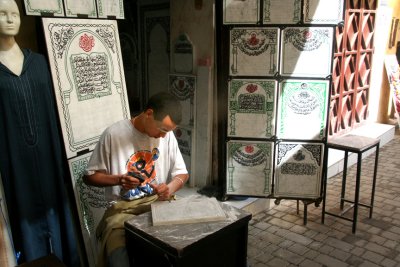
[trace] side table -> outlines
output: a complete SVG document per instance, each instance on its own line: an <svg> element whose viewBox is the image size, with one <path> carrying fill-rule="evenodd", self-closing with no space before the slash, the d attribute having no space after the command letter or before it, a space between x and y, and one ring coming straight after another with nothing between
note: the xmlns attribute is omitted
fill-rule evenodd
<svg viewBox="0 0 400 267"><path fill-rule="evenodd" d="M330 148L345 151L342 181L340 204L341 213L337 214L326 211L327 177L326 173L324 179L323 196L322 219L322 224L324 223L325 215L326 214L347 220L352 222L352 233L356 232L358 212L358 207L361 206L369 208L369 218L372 218L377 172L380 140L377 139L348 134L328 141L327 146L328 150ZM372 148L376 148L374 168L371 197L369 204L361 203L359 202L360 194L361 174L362 158L362 154ZM357 159L356 184L355 186L354 200L345 199L347 174L348 152L357 153ZM342 216L353 207L353 219L344 216ZM344 206L344 202L353 203L348 209L343 210Z"/></svg>
<svg viewBox="0 0 400 267"><path fill-rule="evenodd" d="M220 204L228 218L222 221L165 225L153 226L151 212L144 213L125 222L126 239L128 252L131 262L135 266L153 266L162 267L166 266L193 267L201 267L205 266L210 267L245 267L247 263L247 253L248 223L251 218L251 214L221 202Z"/></svg>

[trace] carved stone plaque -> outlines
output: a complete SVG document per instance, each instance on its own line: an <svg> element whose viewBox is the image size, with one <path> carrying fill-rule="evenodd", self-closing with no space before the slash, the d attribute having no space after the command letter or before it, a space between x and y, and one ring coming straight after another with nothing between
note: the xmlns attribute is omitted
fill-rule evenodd
<svg viewBox="0 0 400 267"><path fill-rule="evenodd" d="M326 124L329 87L329 81L323 80L285 80L280 83L278 102L278 111L277 136L282 139L311 140L322 140L325 136L325 128Z"/></svg>
<svg viewBox="0 0 400 267"><path fill-rule="evenodd" d="M304 23L319 24L336 24L343 21L343 9L344 7L343 0L304 0Z"/></svg>
<svg viewBox="0 0 400 267"><path fill-rule="evenodd" d="M90 18L96 18L97 16L96 4L95 0L64 0L65 8L65 12L67 17L77 17L80 15L84 15L89 17Z"/></svg>
<svg viewBox="0 0 400 267"><path fill-rule="evenodd" d="M98 16L100 18L106 18L110 16L115 16L115 18L120 19L124 19L124 9L123 0L96 0L97 4Z"/></svg>
<svg viewBox="0 0 400 267"><path fill-rule="evenodd" d="M282 46L280 74L284 76L309 77L319 77L324 78L331 74L332 51L333 29L330 27L288 27L283 30L281 45Z"/></svg>
<svg viewBox="0 0 400 267"><path fill-rule="evenodd" d="M275 181L274 196L284 198L284 197L303 198L320 198L323 163L324 144L320 143L306 143L284 142L277 143L276 152Z"/></svg>
<svg viewBox="0 0 400 267"><path fill-rule="evenodd" d="M230 32L230 75L235 76L240 75L263 76L273 76L277 71L279 50L278 48L279 28L233 28Z"/></svg>
<svg viewBox="0 0 400 267"><path fill-rule="evenodd" d="M204 196L193 195L173 201L157 201L151 204L152 221L154 226L165 225L169 225L189 223L210 222L226 220L226 215L219 203L215 198L211 198Z"/></svg>
<svg viewBox="0 0 400 267"><path fill-rule="evenodd" d="M271 194L271 189L273 153L274 146L273 142L262 142L240 141L227 141L227 161L226 194L231 195L262 196L267 196Z"/></svg>
<svg viewBox="0 0 400 267"><path fill-rule="evenodd" d="M277 90L277 82L274 80L250 80L234 79L229 82L228 117L228 136L246 137L265 138L269 138L275 134L275 93Z"/></svg>
<svg viewBox="0 0 400 267"><path fill-rule="evenodd" d="M107 202L104 197L104 193L105 189L86 185L82 179L86 167L92 153L87 153L87 154L68 160L72 182L79 218L83 238L86 252L89 264L89 266L94 266L97 260L97 246L98 248L96 233L96 228L103 215L105 210L107 207Z"/></svg>
<svg viewBox="0 0 400 267"><path fill-rule="evenodd" d="M186 34L181 34L175 42L174 47L174 51L173 55L174 59L174 68L175 72L180 73L188 73L188 74L192 73L193 69L193 46L188 37Z"/></svg>
<svg viewBox="0 0 400 267"><path fill-rule="evenodd" d="M169 91L179 99L181 103L182 107L182 118L181 125L188 126L192 126L194 122L194 101L196 86L196 76L191 75L187 75L169 74Z"/></svg>
<svg viewBox="0 0 400 267"><path fill-rule="evenodd" d="M52 76L67 156L71 158L81 151L92 151L104 129L119 120L130 118L120 46L118 30L116 21L106 20L95 20L43 18L43 22Z"/></svg>
<svg viewBox="0 0 400 267"><path fill-rule="evenodd" d="M175 136L177 140L178 144L180 150L186 166L187 170L191 173L191 162L193 150L192 142L193 138L192 133L193 132L191 128L189 128L178 126L174 131Z"/></svg>
<svg viewBox="0 0 400 267"><path fill-rule="evenodd" d="M298 24L301 20L301 0L264 0L264 6L263 13L264 11L263 22L265 24Z"/></svg>
<svg viewBox="0 0 400 267"><path fill-rule="evenodd" d="M63 1L61 0L24 0L25 10L27 15L33 15L40 16L43 14L51 14L56 17L63 16L64 16L64 10Z"/></svg>
<svg viewBox="0 0 400 267"><path fill-rule="evenodd" d="M255 24L258 22L260 14L260 0L224 0L223 6L224 10L223 15L223 24Z"/></svg>

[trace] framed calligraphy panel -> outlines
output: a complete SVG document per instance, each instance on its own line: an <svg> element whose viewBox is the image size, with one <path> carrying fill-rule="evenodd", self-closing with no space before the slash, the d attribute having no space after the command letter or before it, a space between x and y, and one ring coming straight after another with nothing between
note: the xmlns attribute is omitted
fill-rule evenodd
<svg viewBox="0 0 400 267"><path fill-rule="evenodd" d="M95 1L97 0L64 0L65 8L65 12L67 17L77 17L80 15L84 15L90 18L97 18L96 2Z"/></svg>
<svg viewBox="0 0 400 267"><path fill-rule="evenodd" d="M257 80L233 79L229 82L228 105L228 131L227 136L263 138L271 138L275 133L275 97L277 89L277 82L274 80Z"/></svg>
<svg viewBox="0 0 400 267"><path fill-rule="evenodd" d="M81 156L68 160L77 209L83 238L89 266L95 266L97 259L97 251L98 243L95 231L97 226L103 215L107 207L107 203L104 196L105 189L86 185L82 180L85 170L90 158L91 153L88 153Z"/></svg>
<svg viewBox="0 0 400 267"><path fill-rule="evenodd" d="M264 0L263 19L263 24L298 24L301 20L301 0Z"/></svg>
<svg viewBox="0 0 400 267"><path fill-rule="evenodd" d="M223 24L255 24L259 21L260 13L260 0L245 0L247 1L239 0L223 0Z"/></svg>
<svg viewBox="0 0 400 267"><path fill-rule="evenodd" d="M272 142L231 141L227 141L227 162L226 193L229 195L264 196L265 197L271 195L271 185L273 169L273 159L274 143Z"/></svg>
<svg viewBox="0 0 400 267"><path fill-rule="evenodd" d="M63 1L61 0L24 0L26 15L34 15L39 16L43 14L44 13L51 14L56 17L63 16L64 16L64 10Z"/></svg>
<svg viewBox="0 0 400 267"><path fill-rule="evenodd" d="M116 21L106 20L91 20L51 18L43 18L43 23L52 75L67 157L71 158L81 152L93 150L101 134L106 127L119 120L130 118L120 46L118 31Z"/></svg>
<svg viewBox="0 0 400 267"><path fill-rule="evenodd" d="M319 77L324 78L331 74L332 57L333 27L288 27L283 30L281 44L282 48L281 59L281 65L280 72L282 76L311 77Z"/></svg>
<svg viewBox="0 0 400 267"><path fill-rule="evenodd" d="M196 86L196 76L192 75L187 75L169 74L169 90L175 97L179 99L182 105L182 118L181 125L189 126L193 126L194 122L194 101Z"/></svg>
<svg viewBox="0 0 400 267"><path fill-rule="evenodd" d="M189 179L192 177L193 172L192 171L192 167L194 163L192 165L192 161L194 157L193 144L193 130L189 127L179 126L174 130L174 134L177 140L178 144L180 150L185 163L187 169L190 175L189 174ZM190 180L189 181L189 184L192 184Z"/></svg>
<svg viewBox="0 0 400 267"><path fill-rule="evenodd" d="M235 76L243 75L260 76L274 76L277 72L279 48L278 50L279 28L234 28L230 30L230 75Z"/></svg>
<svg viewBox="0 0 400 267"><path fill-rule="evenodd" d="M285 80L280 83L279 90L278 105L277 136L282 139L311 140L321 140L326 136L325 129L326 125L329 91L329 81L325 80Z"/></svg>
<svg viewBox="0 0 400 267"><path fill-rule="evenodd" d="M275 179L274 196L278 198L290 198L288 197L304 199L308 198L313 199L320 197L323 168L323 161L324 147L323 143L306 143L284 142L279 142L276 147Z"/></svg>
<svg viewBox="0 0 400 267"><path fill-rule="evenodd" d="M343 13L344 5L343 0L334 0L336 1L328 0L304 0L304 23L319 24L337 24L343 20Z"/></svg>
<svg viewBox="0 0 400 267"><path fill-rule="evenodd" d="M100 18L114 17L117 19L123 19L125 18L124 13L124 9L123 0L96 0L97 4L98 16Z"/></svg>

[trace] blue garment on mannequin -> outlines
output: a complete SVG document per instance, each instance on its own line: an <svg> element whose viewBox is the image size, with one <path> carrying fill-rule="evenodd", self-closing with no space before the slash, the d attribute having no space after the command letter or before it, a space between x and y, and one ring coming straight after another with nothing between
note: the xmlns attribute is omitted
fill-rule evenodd
<svg viewBox="0 0 400 267"><path fill-rule="evenodd" d="M66 175L61 144L53 89L47 62L43 56L24 48L24 60L22 72L18 77L2 64L0 66L0 170L7 202L14 244L16 251L21 251L23 261L29 261L53 253L69 266L80 266L76 234L65 184Z"/></svg>

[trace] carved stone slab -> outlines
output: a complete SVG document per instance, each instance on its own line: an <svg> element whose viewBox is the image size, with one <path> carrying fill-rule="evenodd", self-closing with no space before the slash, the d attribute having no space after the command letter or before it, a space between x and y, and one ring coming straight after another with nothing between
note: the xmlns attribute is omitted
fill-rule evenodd
<svg viewBox="0 0 400 267"><path fill-rule="evenodd" d="M227 135L242 137L269 138L275 134L275 97L277 89L277 82L274 80L258 80L232 79L229 83L228 116L228 131Z"/></svg>
<svg viewBox="0 0 400 267"><path fill-rule="evenodd" d="M195 113L194 104L194 100L196 88L196 76L192 75L169 74L169 91L179 99L181 103L182 107L182 120L180 124L186 126L193 125L194 121L194 111Z"/></svg>
<svg viewBox="0 0 400 267"><path fill-rule="evenodd" d="M96 4L96 0L64 0L65 8L65 12L67 17L77 17L80 15L85 15L89 17L90 18L96 18L97 16Z"/></svg>
<svg viewBox="0 0 400 267"><path fill-rule="evenodd" d="M263 76L273 76L277 71L279 50L278 48L279 28L233 28L230 32L230 75L235 76L240 75Z"/></svg>
<svg viewBox="0 0 400 267"><path fill-rule="evenodd" d="M324 78L331 74L332 51L333 29L330 27L287 27L282 32L282 37L281 46L282 46L280 74L285 76L308 77L319 77Z"/></svg>
<svg viewBox="0 0 400 267"><path fill-rule="evenodd" d="M225 213L216 199L196 195L192 195L188 197L178 199L174 201L158 201L151 204L152 221L154 226L190 223L220 221L227 219Z"/></svg>
<svg viewBox="0 0 400 267"><path fill-rule="evenodd" d="M224 0L223 6L224 10L223 15L223 24L255 24L258 22L260 14L260 0Z"/></svg>
<svg viewBox="0 0 400 267"><path fill-rule="evenodd" d="M282 139L311 140L322 140L325 136L325 131L327 114L329 91L329 81L325 80L284 80L279 85L278 110L277 137Z"/></svg>
<svg viewBox="0 0 400 267"><path fill-rule="evenodd" d="M231 195L262 196L267 196L271 194L271 190L273 153L274 146L273 142L262 142L240 141L227 141L227 163L226 194Z"/></svg>
<svg viewBox="0 0 400 267"><path fill-rule="evenodd" d="M183 33L178 36L178 37L174 44L173 51L174 64L174 68L175 72L180 73L184 73L191 74L193 70L193 46L187 35L188 34Z"/></svg>
<svg viewBox="0 0 400 267"><path fill-rule="evenodd" d="M63 1L61 0L24 0L25 10L27 15L34 15L39 16L43 14L44 13L51 14L56 17L63 16L64 16L64 10Z"/></svg>
<svg viewBox="0 0 400 267"><path fill-rule="evenodd" d="M99 188L86 185L82 179L84 172L92 153L89 153L84 155L68 160L72 182L79 218L82 234L84 241L85 248L89 263L89 266L95 266L97 259L97 240L95 231L98 224L102 217L107 206L104 196L104 188Z"/></svg>
<svg viewBox="0 0 400 267"><path fill-rule="evenodd" d="M191 167L192 165L192 160L194 152L193 149L194 148L192 144L193 142L193 132L192 128L188 127L186 127L178 126L174 131L175 136L177 140L178 144L180 150L185 163L186 167L190 174L189 179L192 177Z"/></svg>
<svg viewBox="0 0 400 267"><path fill-rule="evenodd" d="M264 6L263 13L264 11L263 22L265 24L298 24L301 20L301 0L264 0Z"/></svg>
<svg viewBox="0 0 400 267"><path fill-rule="evenodd" d="M118 30L116 21L106 20L95 20L43 18L44 29L52 76L67 156L69 158L76 156L78 152L94 149L99 137L106 127L119 120L130 118L120 46Z"/></svg>
<svg viewBox="0 0 400 267"><path fill-rule="evenodd" d="M319 24L336 24L343 21L343 9L344 7L343 0L304 0L304 23Z"/></svg>
<svg viewBox="0 0 400 267"><path fill-rule="evenodd" d="M97 4L98 16L100 18L106 18L109 16L114 16L118 19L123 19L125 18L124 13L124 9L123 0L96 0Z"/></svg>
<svg viewBox="0 0 400 267"><path fill-rule="evenodd" d="M275 181L274 194L275 197L294 197L302 199L312 198L311 199L320 197L323 162L324 145L321 143L307 143L285 142L281 142L277 144L276 151Z"/></svg>

